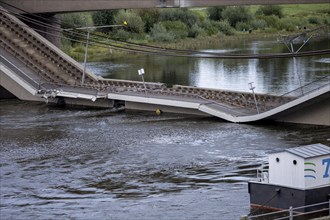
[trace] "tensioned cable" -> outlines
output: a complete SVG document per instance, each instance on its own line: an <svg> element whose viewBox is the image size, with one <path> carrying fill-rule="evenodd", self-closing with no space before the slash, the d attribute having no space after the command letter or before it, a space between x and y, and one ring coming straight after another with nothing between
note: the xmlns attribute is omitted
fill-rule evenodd
<svg viewBox="0 0 330 220"><path fill-rule="evenodd" d="M94 43L94 45L114 48L120 50L131 52L147 54L159 55L170 56L191 57L202 58L215 58L238 59L246 59L269 58L276 58L297 56L301 56L322 55L330 53L330 49L315 51L305 52L301 52L296 54L288 53L259 54L230 54L206 52L201 51L185 50L181 50L165 48L154 46L143 45L121 41L114 40L107 38L107 41L111 41L117 43L125 44L126 46L122 46L116 45L109 43L105 43L96 38L97 37L105 38L103 35L91 33L92 37L90 41ZM74 36L85 37L85 35L78 32L69 31L59 28L53 26L49 24L31 18L26 16L12 12L8 14L13 14L18 17L29 22L34 24L52 29L59 33L63 32L67 32ZM60 35L51 34L42 30L33 27L34 30L52 35L58 36ZM71 38L65 38L71 40L75 42L84 43ZM127 46L133 46L139 48L128 48ZM42 17L44 21L49 19ZM36 17L41 17L37 15L32 15ZM143 50L140 48L148 49L150 50ZM5 13L9 13L3 10L2 10ZM157 52L152 50L157 49ZM27 26L26 28L31 28ZM161 51L158 50L161 49Z"/></svg>

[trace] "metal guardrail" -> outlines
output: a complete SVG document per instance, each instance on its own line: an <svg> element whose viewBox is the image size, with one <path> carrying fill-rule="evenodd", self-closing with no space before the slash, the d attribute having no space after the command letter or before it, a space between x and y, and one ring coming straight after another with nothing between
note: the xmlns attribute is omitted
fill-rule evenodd
<svg viewBox="0 0 330 220"><path fill-rule="evenodd" d="M88 94L93 95L97 97L99 92L97 89L89 89L79 86L70 86L62 84L55 84L46 82L42 82L40 76L40 81L38 82L34 79L29 76L14 64L4 57L4 56L0 55L0 62L2 63L10 69L25 82L33 87L39 95L44 95L49 93L52 91L60 91L71 92L75 92L83 94Z"/></svg>
<svg viewBox="0 0 330 220"><path fill-rule="evenodd" d="M325 86L329 86L330 84L330 75L327 75L304 85L298 88L286 93L283 94L279 97L293 97L298 98L324 87Z"/></svg>
<svg viewBox="0 0 330 220"><path fill-rule="evenodd" d="M5 58L4 56L0 55L0 61L6 66L16 73L21 79L33 87L37 90L42 89L47 89L41 85L39 85L41 84L30 77L26 74L14 64Z"/></svg>
<svg viewBox="0 0 330 220"><path fill-rule="evenodd" d="M323 212L328 211L328 216L330 216L330 198L329 201L325 202L308 205L299 207L292 207L292 206L287 209L279 211L268 213L250 216L245 217L245 219L250 220L270 219L277 220L288 220L286 219L292 220L296 217L301 217L319 213ZM299 212L299 210L303 210L303 209L316 207L321 206L325 206L328 205L327 208L320 208L320 209L307 212Z"/></svg>

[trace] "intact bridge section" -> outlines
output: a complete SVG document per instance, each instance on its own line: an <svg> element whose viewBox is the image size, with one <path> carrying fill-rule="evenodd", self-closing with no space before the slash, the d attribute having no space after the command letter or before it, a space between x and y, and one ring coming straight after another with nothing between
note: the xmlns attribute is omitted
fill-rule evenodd
<svg viewBox="0 0 330 220"><path fill-rule="evenodd" d="M150 8L183 7L202 7L219 6L242 5L267 5L290 4L304 4L327 3L330 1L326 0L141 0L139 1L133 0L66 0L1 0L0 5L6 8L8 4L16 7L29 13L60 13L71 12L92 11L116 9ZM13 8L8 8L11 10L16 10ZM21 13L21 10L16 12Z"/></svg>
<svg viewBox="0 0 330 220"><path fill-rule="evenodd" d="M267 120L311 124L330 125L330 77L326 76L310 84L282 96L276 96L264 94L256 94L239 92L177 85L170 88L162 83L155 83L149 82L145 83L133 81L105 79L90 72L86 72L84 83L82 85L83 66L74 60L15 17L1 10L0 17L0 79L1 91L7 91L23 100L38 101L63 105L75 105L107 108L115 110L122 105L127 109L154 111L158 109L164 112L182 113L217 117L228 121L241 123Z"/></svg>

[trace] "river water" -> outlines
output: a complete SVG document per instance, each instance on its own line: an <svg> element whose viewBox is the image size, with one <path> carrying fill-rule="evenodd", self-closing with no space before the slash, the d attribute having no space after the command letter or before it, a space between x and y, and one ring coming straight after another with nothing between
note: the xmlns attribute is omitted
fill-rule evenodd
<svg viewBox="0 0 330 220"><path fill-rule="evenodd" d="M152 113L114 113L104 110L61 109L40 103L31 103L14 100L0 102L0 121L1 131L0 154L0 219L238 219L250 211L247 181L256 177L256 169L267 162L267 155L272 152L307 144L322 143L330 146L330 128L304 125L272 124L237 124L229 123L213 118L203 118L183 115L165 114L158 116ZM146 71L146 80L181 84L246 90L246 81L255 80L259 92L284 92L297 85L294 74L288 71L281 74L271 68L274 64L265 64L265 68L260 68L260 63L269 61L246 60L242 61L192 59L133 56L123 60L117 60L105 63L93 63L89 66L102 76L131 79L138 79L135 69L144 67ZM329 70L329 57L297 58L299 69L304 70L301 79L309 81L325 74L324 71ZM279 61L275 61L277 69L284 65ZM234 66L240 62L244 62L247 66ZM255 69L257 74L249 76ZM229 73L230 66L235 69ZM261 69L269 71L262 74ZM285 61L289 67L291 61ZM238 73L234 71L244 69Z"/></svg>
<svg viewBox="0 0 330 220"><path fill-rule="evenodd" d="M144 77L146 81L157 82L163 82L170 86L176 84L187 85L210 88L223 89L246 92L250 92L248 83L254 82L255 92L262 93L281 95L324 76L329 74L330 64L330 55L324 55L326 56L274 59L219 59L193 58L135 55L130 55L124 58L113 59L108 62L103 62L89 63L89 68L98 74L106 78L133 80L142 81L138 73L138 69L145 68L145 73ZM228 44L212 45L213 49L206 49L202 51L221 53L252 54L265 53L288 53L287 47L282 43L276 40L270 41L260 41L244 40ZM301 51L308 51L326 49L330 49L330 35L327 37L317 38L313 39L303 47ZM303 43L298 42L293 46L296 51Z"/></svg>

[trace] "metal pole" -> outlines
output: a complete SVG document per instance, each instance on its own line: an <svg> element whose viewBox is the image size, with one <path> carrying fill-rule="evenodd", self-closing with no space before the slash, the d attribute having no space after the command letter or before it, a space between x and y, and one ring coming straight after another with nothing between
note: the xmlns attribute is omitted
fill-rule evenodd
<svg viewBox="0 0 330 220"><path fill-rule="evenodd" d="M84 83L85 77L86 68L86 65L88 53L88 47L90 35L90 30L88 30L86 45L85 53L84 62L84 67L82 76L81 87Z"/></svg>
<svg viewBox="0 0 330 220"><path fill-rule="evenodd" d="M143 83L146 95L147 95L147 89L145 83L144 77L144 73L145 73L143 68L139 70L138 69L138 74L141 76Z"/></svg>
<svg viewBox="0 0 330 220"><path fill-rule="evenodd" d="M256 98L254 91L255 87L254 88L252 84L254 83L252 82L249 83L250 87L250 91L251 90L253 94L254 100L256 107L258 115L259 114L259 110Z"/></svg>
<svg viewBox="0 0 330 220"><path fill-rule="evenodd" d="M289 211L289 219L292 220L293 220L293 210L292 206L290 206Z"/></svg>
<svg viewBox="0 0 330 220"><path fill-rule="evenodd" d="M145 92L147 95L147 90L144 79L143 75L141 75L143 81L144 89L145 87Z"/></svg>
<svg viewBox="0 0 330 220"><path fill-rule="evenodd" d="M295 53L298 53L309 41L314 35L311 35L304 43Z"/></svg>
<svg viewBox="0 0 330 220"><path fill-rule="evenodd" d="M291 53L294 53L293 41L291 41Z"/></svg>

